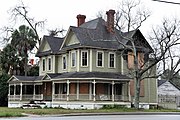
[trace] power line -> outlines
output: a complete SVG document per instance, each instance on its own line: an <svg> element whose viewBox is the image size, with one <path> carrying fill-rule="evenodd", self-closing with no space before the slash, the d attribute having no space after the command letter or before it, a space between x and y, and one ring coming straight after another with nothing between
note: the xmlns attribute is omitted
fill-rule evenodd
<svg viewBox="0 0 180 120"><path fill-rule="evenodd" d="M176 2L173 2L161 0L151 0L154 1L166 3L175 4L180 5L180 3Z"/></svg>

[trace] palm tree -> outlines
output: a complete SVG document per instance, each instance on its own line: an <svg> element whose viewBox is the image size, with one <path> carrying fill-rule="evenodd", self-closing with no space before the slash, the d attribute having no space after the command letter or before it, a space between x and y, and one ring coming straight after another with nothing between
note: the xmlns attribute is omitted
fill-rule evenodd
<svg viewBox="0 0 180 120"><path fill-rule="evenodd" d="M12 33L12 37L11 44L17 49L18 53L22 60L23 58L24 60L24 64L25 76L27 76L27 70L28 56L28 52L32 50L35 46L36 45L36 41L37 37L32 29L27 26L23 25L21 25L17 31L17 29Z"/></svg>

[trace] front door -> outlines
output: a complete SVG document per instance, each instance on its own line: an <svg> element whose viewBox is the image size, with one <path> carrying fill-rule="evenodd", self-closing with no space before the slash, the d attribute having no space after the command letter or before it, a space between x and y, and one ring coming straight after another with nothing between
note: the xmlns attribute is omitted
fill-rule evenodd
<svg viewBox="0 0 180 120"><path fill-rule="evenodd" d="M43 92L43 99L47 101L51 101L52 99L52 82L44 82L43 85L43 89L44 87Z"/></svg>

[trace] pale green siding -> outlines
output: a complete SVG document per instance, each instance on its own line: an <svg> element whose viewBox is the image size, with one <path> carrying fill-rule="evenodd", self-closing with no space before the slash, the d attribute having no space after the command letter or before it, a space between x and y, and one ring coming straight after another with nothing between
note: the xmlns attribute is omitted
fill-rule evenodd
<svg viewBox="0 0 180 120"><path fill-rule="evenodd" d="M68 46L75 44L78 44L79 42L79 41L76 36L76 35L71 32L67 38L66 37L65 45Z"/></svg>
<svg viewBox="0 0 180 120"><path fill-rule="evenodd" d="M109 65L109 52L113 53L113 51L109 51L105 50L107 51L97 50L98 49L94 50L93 49L92 56L92 61L93 65L92 63L92 69L93 71L104 72L121 72L121 65L120 64L121 60L120 59L120 55L119 55L115 52L114 51L116 58L115 56L115 60L116 64L115 62L115 68L110 68ZM104 54L104 64L103 65L105 66L102 67L98 67L97 64L97 53L98 51L102 51Z"/></svg>
<svg viewBox="0 0 180 120"><path fill-rule="evenodd" d="M42 52L51 50L49 45L47 41L45 41L41 51Z"/></svg>

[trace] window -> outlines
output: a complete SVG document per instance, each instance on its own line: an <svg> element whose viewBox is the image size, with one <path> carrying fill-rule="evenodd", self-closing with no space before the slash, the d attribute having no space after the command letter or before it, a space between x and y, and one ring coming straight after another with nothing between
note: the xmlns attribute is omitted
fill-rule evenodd
<svg viewBox="0 0 180 120"><path fill-rule="evenodd" d="M133 69L134 67L134 56L133 52L128 52L128 67L129 69Z"/></svg>
<svg viewBox="0 0 180 120"><path fill-rule="evenodd" d="M82 51L81 54L81 66L88 66L88 52L86 51Z"/></svg>
<svg viewBox="0 0 180 120"><path fill-rule="evenodd" d="M67 69L67 63L66 56L64 56L62 57L63 65L63 70Z"/></svg>
<svg viewBox="0 0 180 120"><path fill-rule="evenodd" d="M98 51L97 54L97 67L103 67L103 64L104 56L103 52Z"/></svg>
<svg viewBox="0 0 180 120"><path fill-rule="evenodd" d="M51 70L51 58L48 58L48 70Z"/></svg>
<svg viewBox="0 0 180 120"><path fill-rule="evenodd" d="M109 67L111 68L115 68L115 54L113 53L109 53Z"/></svg>
<svg viewBox="0 0 180 120"><path fill-rule="evenodd" d="M73 52L71 54L71 66L74 67L76 66L76 54L77 53Z"/></svg>
<svg viewBox="0 0 180 120"><path fill-rule="evenodd" d="M43 71L45 71L45 63L46 65L45 60L44 58L42 61L43 66L42 64L43 69L42 67Z"/></svg>

